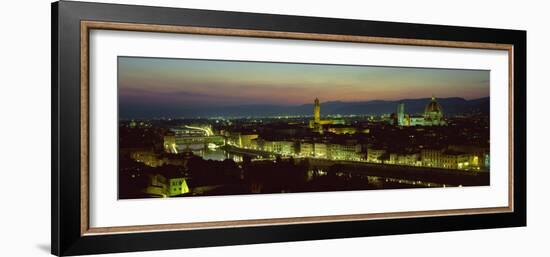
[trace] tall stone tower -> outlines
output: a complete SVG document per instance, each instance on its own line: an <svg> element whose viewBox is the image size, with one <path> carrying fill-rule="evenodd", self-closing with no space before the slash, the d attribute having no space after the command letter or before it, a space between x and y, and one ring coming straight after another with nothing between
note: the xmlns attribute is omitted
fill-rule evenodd
<svg viewBox="0 0 550 257"><path fill-rule="evenodd" d="M405 108L404 103L400 102L397 106L396 116L397 120L397 125L401 126L405 125Z"/></svg>
<svg viewBox="0 0 550 257"><path fill-rule="evenodd" d="M314 102L314 120L316 124L320 123L320 105L319 100L317 97Z"/></svg>

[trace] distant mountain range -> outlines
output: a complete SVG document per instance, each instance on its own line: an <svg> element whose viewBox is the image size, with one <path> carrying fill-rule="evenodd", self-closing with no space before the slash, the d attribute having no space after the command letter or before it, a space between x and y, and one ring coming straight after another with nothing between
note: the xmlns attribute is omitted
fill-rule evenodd
<svg viewBox="0 0 550 257"><path fill-rule="evenodd" d="M162 115L150 113L141 113L137 110L121 106L121 117L132 118L158 117L163 116L170 117L216 117L220 116L227 117L242 117L246 116L253 117L279 116L290 115L312 115L313 111L313 103L293 106L271 105L260 105L262 104L219 107L183 108L173 109L169 111L165 110ZM405 104L405 113L414 114L420 114L424 112L424 107L431 101L430 97L421 99L406 99L394 101L378 100L358 102L345 102L339 101L321 102L321 115L349 115L353 114L358 115L377 115L396 112L397 104L401 102ZM449 98L438 98L437 101L441 106L445 115L450 115L472 113L480 113L489 114L490 102L488 97L469 100L457 97Z"/></svg>

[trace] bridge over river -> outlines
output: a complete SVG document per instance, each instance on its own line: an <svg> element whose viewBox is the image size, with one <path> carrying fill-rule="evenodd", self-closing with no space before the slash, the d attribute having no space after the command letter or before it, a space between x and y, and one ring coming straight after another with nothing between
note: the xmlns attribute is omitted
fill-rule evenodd
<svg viewBox="0 0 550 257"><path fill-rule="evenodd" d="M179 148L183 146L190 145L201 145L214 144L218 146L222 146L225 145L225 137L221 136L188 136L190 137L180 136L182 137L177 137L175 138L176 144Z"/></svg>

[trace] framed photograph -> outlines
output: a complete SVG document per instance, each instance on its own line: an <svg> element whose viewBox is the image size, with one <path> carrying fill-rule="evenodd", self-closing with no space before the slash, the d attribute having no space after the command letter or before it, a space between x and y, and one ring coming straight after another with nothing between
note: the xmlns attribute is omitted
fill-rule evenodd
<svg viewBox="0 0 550 257"><path fill-rule="evenodd" d="M399 234L526 226L526 31L325 18L61 1L52 4L52 254L73 255Z"/></svg>

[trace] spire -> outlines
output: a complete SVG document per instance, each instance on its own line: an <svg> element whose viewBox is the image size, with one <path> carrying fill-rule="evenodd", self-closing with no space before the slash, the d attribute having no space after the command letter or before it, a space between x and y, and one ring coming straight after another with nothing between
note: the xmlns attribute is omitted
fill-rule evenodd
<svg viewBox="0 0 550 257"><path fill-rule="evenodd" d="M436 100L435 96L432 94L431 100L434 101Z"/></svg>

